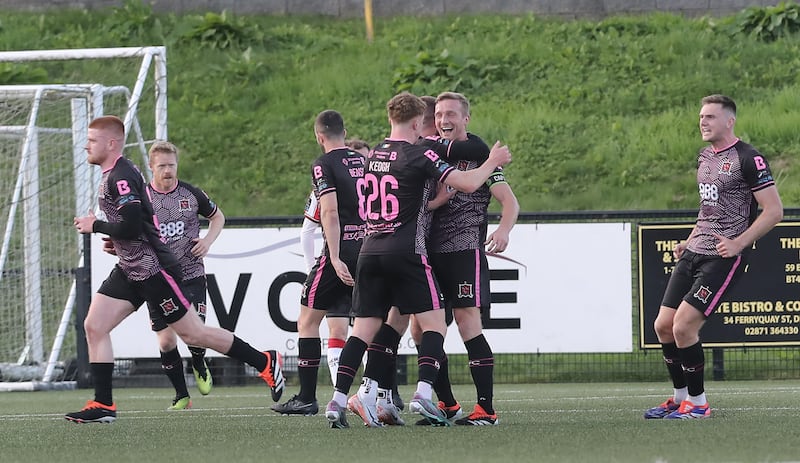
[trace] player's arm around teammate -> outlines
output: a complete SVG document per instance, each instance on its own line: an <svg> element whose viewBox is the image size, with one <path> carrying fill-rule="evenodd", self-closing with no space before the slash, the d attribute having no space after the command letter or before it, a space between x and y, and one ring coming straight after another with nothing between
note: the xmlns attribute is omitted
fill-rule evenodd
<svg viewBox="0 0 800 463"><path fill-rule="evenodd" d="M519 204L510 186L506 183L496 183L490 189L492 196L501 204L501 215L498 227L487 237L485 244L487 253L501 253L506 250L509 242L509 235L517 220L519 212Z"/></svg>
<svg viewBox="0 0 800 463"><path fill-rule="evenodd" d="M488 177L499 167L506 165L511 162L512 156L507 145L503 145L498 140L491 149L488 159L482 164L478 168L467 171L454 170L444 179L444 183L462 192L471 193L475 191L483 185Z"/></svg>

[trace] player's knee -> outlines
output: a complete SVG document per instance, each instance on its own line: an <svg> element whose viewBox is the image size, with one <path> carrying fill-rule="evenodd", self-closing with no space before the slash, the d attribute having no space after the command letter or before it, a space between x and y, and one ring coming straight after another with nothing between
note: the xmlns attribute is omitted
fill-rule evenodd
<svg viewBox="0 0 800 463"><path fill-rule="evenodd" d="M171 326L176 334L185 344L202 347L206 346L203 340L207 338L206 329L207 329L206 325L200 324L182 325L184 324L177 324Z"/></svg>
<svg viewBox="0 0 800 463"><path fill-rule="evenodd" d="M412 338L415 343L415 344L419 345L421 342L422 335L422 331L419 326L418 324L412 324L410 328L410 333Z"/></svg>
<svg viewBox="0 0 800 463"><path fill-rule="evenodd" d="M464 326L458 325L459 333L463 341L468 341L476 337L481 334L481 329L479 324L477 327L473 326Z"/></svg>
<svg viewBox="0 0 800 463"><path fill-rule="evenodd" d="M663 321L659 322L658 318L654 324L654 328L657 335L658 339L662 340L667 339L671 339L673 336L673 327L671 323L664 323Z"/></svg>
<svg viewBox="0 0 800 463"><path fill-rule="evenodd" d="M388 315L386 323L394 329L399 333L404 333L409 326L410 316L401 314L396 307L392 307Z"/></svg>
<svg viewBox="0 0 800 463"><path fill-rule="evenodd" d="M697 330L693 327L687 324L679 323L675 323L672 329L672 336L675 340L678 345L684 347L693 344L698 337Z"/></svg>
<svg viewBox="0 0 800 463"><path fill-rule="evenodd" d="M199 346L204 346L203 342L204 336L198 332L192 331L184 333L180 336L184 343L188 345Z"/></svg>
<svg viewBox="0 0 800 463"><path fill-rule="evenodd" d="M477 308L471 308L467 309L462 309L454 310L454 316L460 335L464 341L471 339L481 334L482 330L482 322L480 312Z"/></svg>
<svg viewBox="0 0 800 463"><path fill-rule="evenodd" d="M306 320L304 321L298 320L298 336L302 338L315 338L319 336L320 323L316 323ZM345 336L346 339L346 333Z"/></svg>
<svg viewBox="0 0 800 463"><path fill-rule="evenodd" d="M302 306L300 312L297 323L299 337L317 337L319 332L319 328L326 313L320 310L315 310L305 306Z"/></svg>
<svg viewBox="0 0 800 463"><path fill-rule="evenodd" d="M157 336L158 336L159 347L162 352L167 352L172 350L177 347L177 337L172 330L163 330L158 332Z"/></svg>
<svg viewBox="0 0 800 463"><path fill-rule="evenodd" d="M657 317L654 323L654 329L657 335L658 339L662 341L666 340L668 341L673 339L674 316L668 316L661 312Z"/></svg>
<svg viewBox="0 0 800 463"><path fill-rule="evenodd" d="M87 317L83 324L87 341L91 343L95 339L99 338L108 333L104 328L105 325L101 323L93 317Z"/></svg>
<svg viewBox="0 0 800 463"><path fill-rule="evenodd" d="M329 327L329 337L336 339L346 339L348 335L348 329L346 325L343 327Z"/></svg>

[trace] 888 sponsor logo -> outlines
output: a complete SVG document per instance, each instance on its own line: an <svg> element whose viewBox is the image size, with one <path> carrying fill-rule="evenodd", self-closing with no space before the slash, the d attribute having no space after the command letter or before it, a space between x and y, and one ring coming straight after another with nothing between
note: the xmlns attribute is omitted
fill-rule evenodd
<svg viewBox="0 0 800 463"><path fill-rule="evenodd" d="M182 236L185 231L185 225L184 221L171 221L173 222L159 223L159 233L162 238L171 238L177 236Z"/></svg>
<svg viewBox="0 0 800 463"><path fill-rule="evenodd" d="M719 198L719 193L717 185L712 183L699 183L699 194L702 201L707 202L711 202L715 203Z"/></svg>

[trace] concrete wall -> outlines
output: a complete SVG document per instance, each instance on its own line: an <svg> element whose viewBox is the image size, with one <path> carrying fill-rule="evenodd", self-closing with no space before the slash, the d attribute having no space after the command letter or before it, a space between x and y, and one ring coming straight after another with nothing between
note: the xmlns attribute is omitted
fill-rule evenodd
<svg viewBox="0 0 800 463"><path fill-rule="evenodd" d="M531 12L540 15L573 18L578 17L597 18L621 14L640 14L652 11L662 11L694 16L704 15L719 16L731 14L749 6L769 6L778 4L780 0L372 0L374 16L501 13L516 14ZM237 14L302 15L324 15L338 17L363 16L364 0L146 0L153 5L154 11L179 13L213 11L220 12L224 10ZM43 11L61 8L78 8L95 9L121 6L124 1L104 0L0 0L0 10Z"/></svg>

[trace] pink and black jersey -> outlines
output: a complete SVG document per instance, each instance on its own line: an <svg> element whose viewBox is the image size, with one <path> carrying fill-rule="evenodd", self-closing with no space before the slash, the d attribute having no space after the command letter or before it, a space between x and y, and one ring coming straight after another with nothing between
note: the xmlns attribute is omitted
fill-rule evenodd
<svg viewBox="0 0 800 463"><path fill-rule="evenodd" d="M158 223L159 235L179 261L183 274L183 278L187 280L204 276L205 272L202 258L191 255L191 250L200 234L200 225L198 215L208 218L212 217L217 211L217 206L202 190L188 183L179 180L175 188L167 192L162 192L156 189L152 183L147 185L148 192Z"/></svg>
<svg viewBox="0 0 800 463"><path fill-rule="evenodd" d="M396 254L411 253L426 255L427 222L431 218L426 206L430 192L425 183L430 180L443 182L455 168L448 164L430 147L412 144L405 141L386 139L369 153L362 186L359 192L366 208L367 220L367 237L362 247L362 254Z"/></svg>
<svg viewBox="0 0 800 463"><path fill-rule="evenodd" d="M481 248L486 239L488 222L488 207L491 200L490 187L497 183L505 183L506 181L502 168L498 167L495 171L479 189L472 193L457 192L448 202L434 211L428 244L429 252L447 253ZM438 137L429 138L429 143L442 143L447 146L446 161L462 171L475 169L488 159L490 149L477 135L469 134L467 140L459 141L452 141Z"/></svg>
<svg viewBox="0 0 800 463"><path fill-rule="evenodd" d="M122 223L120 211L123 207L130 205L141 207L143 227L139 237L131 240L111 238L116 253L119 259L118 265L129 279L139 281L146 279L165 269L177 274L179 270L177 259L169 250L165 243L161 241L154 222L155 218L152 206L146 193L144 180L140 171L131 161L120 156L111 168L103 172L98 199L100 209L105 215L105 220L110 223Z"/></svg>
<svg viewBox="0 0 800 463"><path fill-rule="evenodd" d="M756 218L758 205L752 193L774 185L774 180L766 159L752 146L739 140L731 146L717 152L710 146L700 151L698 158L697 180L700 198L700 206L694 234L687 244L689 250L698 254L709 255L718 255L716 248L717 240L713 234L734 238L744 232Z"/></svg>
<svg viewBox="0 0 800 463"><path fill-rule="evenodd" d="M320 197L330 193L336 192L339 224L340 248L340 257L344 260L345 258L356 259L362 244L365 233L365 226L363 213L360 206L358 187L364 176L364 158L361 154L346 148L338 148L330 151L316 159L312 166L312 176L313 192L318 203ZM322 256L330 256L326 239L323 246ZM316 219L319 221L318 205L314 205Z"/></svg>

